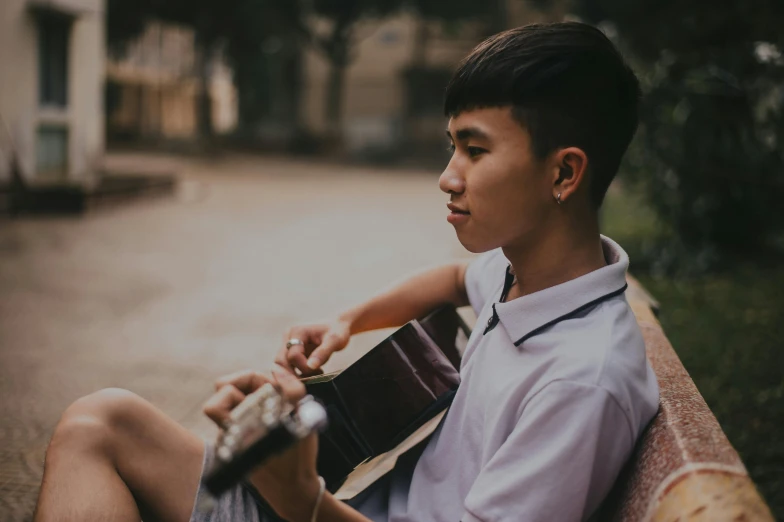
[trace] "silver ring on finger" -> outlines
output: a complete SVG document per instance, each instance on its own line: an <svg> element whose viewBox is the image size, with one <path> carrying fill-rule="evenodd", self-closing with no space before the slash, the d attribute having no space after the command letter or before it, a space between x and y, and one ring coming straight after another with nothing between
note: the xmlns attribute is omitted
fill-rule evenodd
<svg viewBox="0 0 784 522"><path fill-rule="evenodd" d="M301 345L305 344L299 339L297 338L290 338L286 343L286 348L287 350L296 345Z"/></svg>

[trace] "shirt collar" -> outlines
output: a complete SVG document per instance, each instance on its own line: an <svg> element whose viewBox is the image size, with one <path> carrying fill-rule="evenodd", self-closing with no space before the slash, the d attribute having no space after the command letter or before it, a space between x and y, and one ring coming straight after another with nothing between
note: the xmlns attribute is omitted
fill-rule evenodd
<svg viewBox="0 0 784 522"><path fill-rule="evenodd" d="M570 281L503 303L497 302L494 307L499 319L517 346L546 328L575 315L605 300L621 294L626 290L626 274L629 263L628 255L618 244L605 236L601 236L602 246L607 265Z"/></svg>

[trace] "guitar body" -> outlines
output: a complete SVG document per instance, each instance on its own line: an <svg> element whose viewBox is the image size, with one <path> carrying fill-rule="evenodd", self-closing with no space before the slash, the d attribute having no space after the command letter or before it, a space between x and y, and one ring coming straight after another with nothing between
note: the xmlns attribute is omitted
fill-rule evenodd
<svg viewBox="0 0 784 522"><path fill-rule="evenodd" d="M471 333L453 307L442 307L421 320L411 321L388 337L343 371L304 379L307 390L327 408L328 427L320 436L318 471L326 480L328 489L333 492L339 488L347 476L360 464L392 449L450 404L459 384L459 368L460 356Z"/></svg>
<svg viewBox="0 0 784 522"><path fill-rule="evenodd" d="M391 450L445 409L451 402L458 387L460 358L471 332L452 306L438 309L421 320L414 320L399 329L343 371L302 379L309 394L297 407L285 404L271 386L263 387L249 396L236 408L215 445L216 458L203 480L210 494L218 496L240 480L250 470L272 454L282 450L315 431L321 431L317 467L329 490L335 493L357 466Z"/></svg>

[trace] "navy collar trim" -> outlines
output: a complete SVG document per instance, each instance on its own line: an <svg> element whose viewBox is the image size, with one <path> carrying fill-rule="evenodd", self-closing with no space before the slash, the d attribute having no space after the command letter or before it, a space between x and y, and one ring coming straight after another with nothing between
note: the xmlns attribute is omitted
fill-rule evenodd
<svg viewBox="0 0 784 522"><path fill-rule="evenodd" d="M514 281L514 274L511 265L508 265L506 270L504 284L501 295L498 302L504 302L506 299ZM499 323L500 319L495 307L495 302L492 306L493 312L490 317L483 333L485 335L491 331Z"/></svg>
<svg viewBox="0 0 784 522"><path fill-rule="evenodd" d="M544 324L536 328L525 335L515 342L514 345L518 347L528 339L536 335L546 329L562 321L570 318L604 301L620 295L624 293L628 287L628 283L622 286L622 288L604 295L579 307Z"/></svg>

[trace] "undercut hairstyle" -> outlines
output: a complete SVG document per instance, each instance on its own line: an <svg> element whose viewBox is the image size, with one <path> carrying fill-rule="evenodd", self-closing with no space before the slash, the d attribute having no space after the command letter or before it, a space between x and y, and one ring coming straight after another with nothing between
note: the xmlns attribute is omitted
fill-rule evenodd
<svg viewBox="0 0 784 522"><path fill-rule="evenodd" d="M449 82L446 92L444 110L446 117L454 117L467 110L494 107L511 106L513 115L530 134L534 155L541 160L557 149L573 146L582 149L588 158L588 177L591 199L596 208L600 207L609 186L616 174L623 156L637 128L640 88L637 78L613 44L601 31L589 25L575 22L533 24L502 32L480 43L461 63Z"/></svg>

